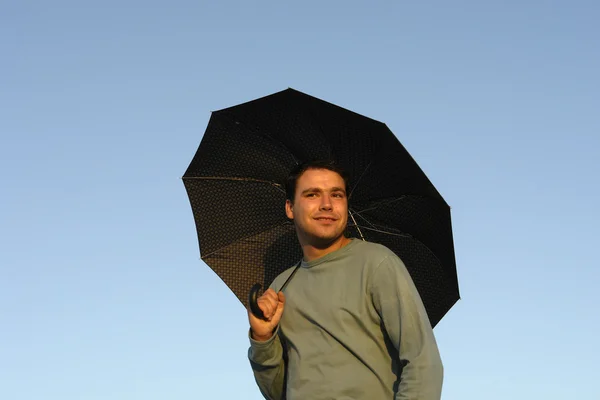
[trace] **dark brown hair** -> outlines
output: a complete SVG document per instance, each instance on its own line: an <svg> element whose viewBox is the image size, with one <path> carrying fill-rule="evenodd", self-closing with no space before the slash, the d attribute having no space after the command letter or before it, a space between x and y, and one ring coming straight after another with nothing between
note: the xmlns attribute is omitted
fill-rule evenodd
<svg viewBox="0 0 600 400"><path fill-rule="evenodd" d="M344 181L346 193L348 190L348 176L344 170L332 160L311 160L299 164L291 170L287 177L285 185L286 197L289 200L293 203L297 181L303 173L310 169L324 169L335 172L341 176Z"/></svg>

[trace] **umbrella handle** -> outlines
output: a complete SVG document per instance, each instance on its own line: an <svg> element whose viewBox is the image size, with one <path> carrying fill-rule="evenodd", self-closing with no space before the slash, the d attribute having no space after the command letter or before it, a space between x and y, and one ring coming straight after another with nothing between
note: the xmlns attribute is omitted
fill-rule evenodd
<svg viewBox="0 0 600 400"><path fill-rule="evenodd" d="M266 319L262 311L258 305L257 300L262 286L260 283L256 283L250 290L249 295L249 304L251 311L256 317L261 319L266 320Z"/></svg>

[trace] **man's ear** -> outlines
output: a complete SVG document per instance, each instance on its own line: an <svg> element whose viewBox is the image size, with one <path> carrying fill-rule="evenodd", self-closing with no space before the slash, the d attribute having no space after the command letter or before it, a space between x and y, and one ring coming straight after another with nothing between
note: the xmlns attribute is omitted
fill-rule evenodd
<svg viewBox="0 0 600 400"><path fill-rule="evenodd" d="M289 219L293 219L293 203L288 199L286 202L285 207L286 215Z"/></svg>

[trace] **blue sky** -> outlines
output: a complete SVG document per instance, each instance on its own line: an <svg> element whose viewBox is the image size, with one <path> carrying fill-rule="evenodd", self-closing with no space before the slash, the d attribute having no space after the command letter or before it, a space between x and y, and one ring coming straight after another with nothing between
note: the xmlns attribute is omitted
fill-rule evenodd
<svg viewBox="0 0 600 400"><path fill-rule="evenodd" d="M201 139L211 112L291 87L387 123L452 207L455 244L462 298L435 329L445 367L444 400L546 399L599 399L598 372L600 318L597 309L599 223L598 155L600 124L600 6L594 1L417 2L391 1L373 5L354 1L303 2L292 5L279 2L109 1L4 1L0 5L0 290L0 398L13 400L186 399L223 398L260 399L247 360L247 318L240 302L200 259L193 219L181 178Z"/></svg>

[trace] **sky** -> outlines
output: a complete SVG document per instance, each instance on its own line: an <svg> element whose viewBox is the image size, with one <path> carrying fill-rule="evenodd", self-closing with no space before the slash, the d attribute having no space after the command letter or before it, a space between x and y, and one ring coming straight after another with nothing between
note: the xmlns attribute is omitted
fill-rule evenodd
<svg viewBox="0 0 600 400"><path fill-rule="evenodd" d="M593 1L380 1L233 2L108 0L101 2L4 0L0 2L0 358L0 398L14 400L261 399L247 359L248 325L245 308L201 259L191 209L181 178L200 142L212 112L290 87L386 123L450 204L461 298L434 330L445 367L443 400L599 399L600 317L598 306L599 188L600 104L600 3Z"/></svg>

